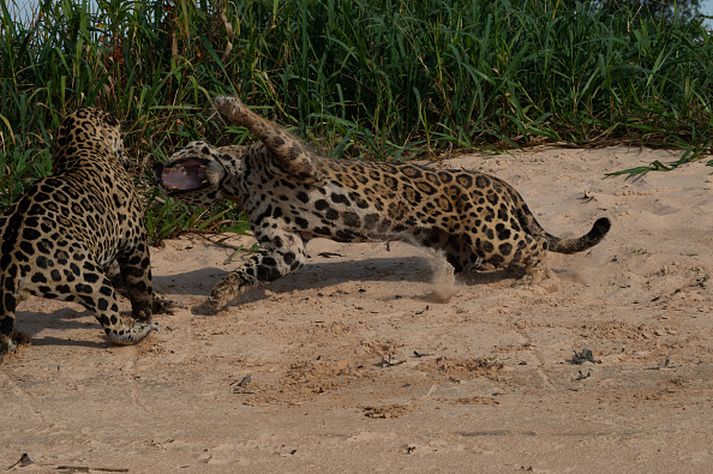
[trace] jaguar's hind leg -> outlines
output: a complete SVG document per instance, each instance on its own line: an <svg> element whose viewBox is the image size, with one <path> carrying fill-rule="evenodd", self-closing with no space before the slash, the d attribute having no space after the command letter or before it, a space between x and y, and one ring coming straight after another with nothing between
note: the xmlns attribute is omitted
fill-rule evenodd
<svg viewBox="0 0 713 474"><path fill-rule="evenodd" d="M118 261L114 260L109 266L105 273L109 278L114 289L127 299L131 299L126 280L122 274ZM173 314L174 309L178 307L185 307L179 302L169 299L161 294L156 292L152 286L152 301L151 314Z"/></svg>
<svg viewBox="0 0 713 474"><path fill-rule="evenodd" d="M131 249L120 254L117 258L116 263L119 268L119 276L110 277L113 283L119 283L113 287L131 301L133 317L143 321L150 321L154 313L170 313L178 304L153 291L149 249L145 234L139 236Z"/></svg>
<svg viewBox="0 0 713 474"><path fill-rule="evenodd" d="M132 305L132 313L134 318L144 321L150 321L152 316L153 302L149 249L144 240L140 241L130 249L119 255L117 259L121 272L121 276L125 283L125 292Z"/></svg>
<svg viewBox="0 0 713 474"><path fill-rule="evenodd" d="M20 265L11 262L3 268L0 277L0 358L3 354L13 352L17 344L15 331L16 313L16 308L22 299L19 285L22 277Z"/></svg>
<svg viewBox="0 0 713 474"><path fill-rule="evenodd" d="M75 302L94 312L96 318L102 326L109 341L118 345L128 345L136 343L158 328L157 324L146 322L126 321L120 315L115 292L110 280L104 275L100 268L88 260L74 261L69 268L50 267L32 274L24 275L24 284L18 285L19 278L5 286L0 311L0 352L11 352L15 347L13 336L15 323L16 295L25 291L36 296Z"/></svg>
<svg viewBox="0 0 713 474"><path fill-rule="evenodd" d="M130 320L126 320L120 316L115 290L112 286L109 278L102 274L99 268L89 261L85 261L80 265L81 270L76 283L57 282L52 289L59 293L59 298L76 301L95 313L96 318L102 326L107 337L110 342L117 345L129 345L134 344L146 337L152 330L158 330L158 325L150 322ZM140 304L141 309L145 310L147 302L145 297ZM53 295L42 294L46 297L53 297ZM63 298L63 293L68 294Z"/></svg>
<svg viewBox="0 0 713 474"><path fill-rule="evenodd" d="M11 295L4 290L3 299L4 303L0 303L0 308L2 312L0 312L0 358L4 353L9 353L14 351L16 347L16 343L13 338L15 325L15 309L16 304L15 299L15 295Z"/></svg>
<svg viewBox="0 0 713 474"><path fill-rule="evenodd" d="M525 283L535 283L547 278L547 272L540 264L544 258L548 247L548 240L544 237L534 237L526 236L518 245L514 252L512 259L507 267L508 271L512 272L517 276Z"/></svg>
<svg viewBox="0 0 713 474"><path fill-rule="evenodd" d="M455 273L468 272L480 270L484 260L482 253L467 243L463 235L454 235L437 228L421 229L414 233L414 237L420 245L443 252L448 262L453 268Z"/></svg>

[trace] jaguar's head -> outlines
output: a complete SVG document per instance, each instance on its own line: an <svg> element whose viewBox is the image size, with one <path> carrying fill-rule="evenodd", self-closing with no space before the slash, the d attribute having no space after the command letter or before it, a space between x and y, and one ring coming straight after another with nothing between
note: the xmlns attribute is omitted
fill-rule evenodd
<svg viewBox="0 0 713 474"><path fill-rule="evenodd" d="M100 109L89 107L82 107L65 116L55 135L53 147L53 166L55 173L79 165L86 166L87 163L102 163L106 164L106 160L116 161L125 168L130 164L125 151L120 125L113 115Z"/></svg>
<svg viewBox="0 0 713 474"><path fill-rule="evenodd" d="M230 199L238 202L242 201L239 183L242 172L242 158L245 147L237 146L214 147L202 141L194 141L173 154L165 164L157 166L154 170L161 189L168 195L179 199L190 204L208 207L221 199Z"/></svg>

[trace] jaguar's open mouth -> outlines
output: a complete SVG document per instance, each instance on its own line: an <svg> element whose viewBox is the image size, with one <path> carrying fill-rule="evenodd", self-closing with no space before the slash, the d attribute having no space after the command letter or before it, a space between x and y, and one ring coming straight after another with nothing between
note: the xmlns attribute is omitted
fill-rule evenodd
<svg viewBox="0 0 713 474"><path fill-rule="evenodd" d="M175 161L162 166L158 166L155 170L156 176L162 189L171 195L203 189L211 185L207 172L210 161L208 160L193 158L187 158L187 159Z"/></svg>

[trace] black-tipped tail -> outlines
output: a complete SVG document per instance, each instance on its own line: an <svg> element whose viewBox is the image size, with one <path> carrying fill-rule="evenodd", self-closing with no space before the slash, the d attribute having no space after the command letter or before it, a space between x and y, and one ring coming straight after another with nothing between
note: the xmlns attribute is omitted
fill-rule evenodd
<svg viewBox="0 0 713 474"><path fill-rule="evenodd" d="M583 236L573 239L563 239L547 234L549 242L549 250L555 252L569 254L583 251L588 249L599 243L603 239L610 229L611 223L608 218L603 217L596 220L591 230Z"/></svg>

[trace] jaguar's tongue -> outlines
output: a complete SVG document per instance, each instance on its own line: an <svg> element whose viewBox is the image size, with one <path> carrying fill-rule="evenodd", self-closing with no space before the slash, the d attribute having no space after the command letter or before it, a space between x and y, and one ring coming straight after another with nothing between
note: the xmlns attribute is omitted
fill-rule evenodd
<svg viewBox="0 0 713 474"><path fill-rule="evenodd" d="M168 165L163 168L160 174L160 182L162 187L168 191L188 191L197 189L205 186L208 182L206 174L206 163L200 160L187 160Z"/></svg>

